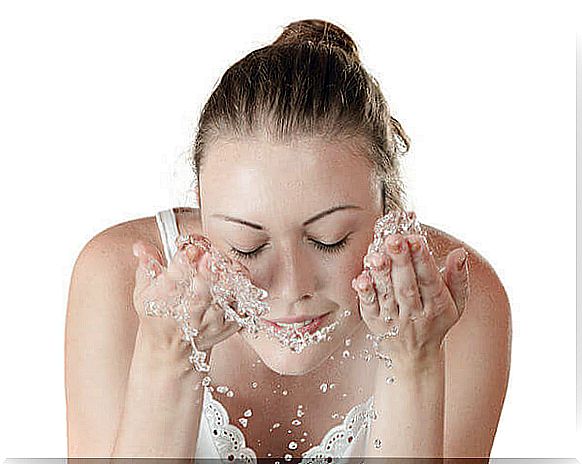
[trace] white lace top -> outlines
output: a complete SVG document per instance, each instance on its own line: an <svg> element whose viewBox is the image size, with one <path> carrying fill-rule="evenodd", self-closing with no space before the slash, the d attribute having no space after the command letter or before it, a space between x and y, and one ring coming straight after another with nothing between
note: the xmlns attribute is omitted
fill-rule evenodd
<svg viewBox="0 0 582 464"><path fill-rule="evenodd" d="M222 404L214 398L209 388L205 387L203 410L195 454L195 458L209 458L220 459L226 462L243 460L250 463L257 463L257 458L255 451L246 446L244 435L238 427L230 422L228 413ZM329 430L320 444L311 448L302 455L302 462L316 460L327 463L335 462L336 458L359 457L363 456L365 451L364 446L366 442L370 423L373 419L373 396L365 402L354 406L348 413L342 423Z"/></svg>
<svg viewBox="0 0 582 464"><path fill-rule="evenodd" d="M250 463L257 463L257 458L255 451L247 447L243 433L236 425L230 423L228 412L220 402L214 398L209 387L205 387L203 406L203 415L200 422L195 458L201 458L220 459L226 462L245 460ZM373 403L373 396L366 401L356 405L346 414L343 422L329 430L320 443L302 454L302 462L315 460L324 462L328 464L335 462L337 458L358 457L364 456L365 448L369 427L374 414ZM170 260L177 250L175 241L179 233L173 208L156 213L156 220L163 246L166 261Z"/></svg>

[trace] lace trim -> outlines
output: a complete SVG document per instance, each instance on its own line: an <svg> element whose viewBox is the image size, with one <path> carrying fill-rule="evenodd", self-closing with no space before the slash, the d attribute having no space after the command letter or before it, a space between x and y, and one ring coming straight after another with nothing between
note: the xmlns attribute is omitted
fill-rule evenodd
<svg viewBox="0 0 582 464"><path fill-rule="evenodd" d="M252 449L247 447L243 433L234 425L230 424L228 412L220 402L214 399L208 387L205 387L204 412L206 418L209 426L213 441L222 460L229 462L238 461L242 460L250 464L257 464L257 459L256 454Z"/></svg>
<svg viewBox="0 0 582 464"><path fill-rule="evenodd" d="M335 457L344 457L346 449L357 440L361 433L369 427L372 420L376 417L373 405L373 395L366 402L356 405L349 411L342 424L334 427L327 433L321 443L302 454L302 461L309 459L311 463L313 460L328 463L333 463Z"/></svg>
<svg viewBox="0 0 582 464"><path fill-rule="evenodd" d="M356 441L362 431L367 428L375 417L373 406L373 397L370 397L366 402L356 405L350 410L341 424L332 428L325 436L321 443L303 453L301 463L307 460L310 462L321 461L327 464L333 463L333 457L343 457L347 448ZM223 461L230 462L242 460L250 464L257 464L257 456L251 448L247 447L243 433L238 427L230 423L228 412L220 402L214 399L209 388L205 387L204 414L208 422L213 441L217 449L219 455Z"/></svg>

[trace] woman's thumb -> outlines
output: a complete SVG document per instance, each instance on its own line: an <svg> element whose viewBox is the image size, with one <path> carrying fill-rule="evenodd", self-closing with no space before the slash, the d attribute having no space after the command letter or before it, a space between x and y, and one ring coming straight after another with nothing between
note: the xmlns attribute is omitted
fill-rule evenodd
<svg viewBox="0 0 582 464"><path fill-rule="evenodd" d="M132 245L132 250L134 255L137 259L136 276L136 284L135 282L136 289L142 289L149 285L162 271L162 266L159 252L153 244L139 240Z"/></svg>

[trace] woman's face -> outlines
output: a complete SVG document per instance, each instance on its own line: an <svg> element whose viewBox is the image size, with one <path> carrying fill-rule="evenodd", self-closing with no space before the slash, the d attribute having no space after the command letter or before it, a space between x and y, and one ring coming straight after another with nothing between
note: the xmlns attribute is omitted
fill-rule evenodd
<svg viewBox="0 0 582 464"><path fill-rule="evenodd" d="M255 337L244 331L239 332L268 367L281 374L298 375L312 371L343 345L344 340L362 324L355 291L351 288L351 280L362 271L362 260L372 239L375 220L383 214L379 185L374 180L373 171L362 155L358 155L349 144L333 143L310 139L289 145L276 145L260 140L215 143L207 150L200 174L200 201L203 232L220 251L245 265L249 270L254 284L268 291L269 312L265 317L268 321L291 322L293 318L308 320L325 316L315 322L319 329L336 321L341 321L332 333L331 339L311 345L300 353L293 352L265 333Z"/></svg>

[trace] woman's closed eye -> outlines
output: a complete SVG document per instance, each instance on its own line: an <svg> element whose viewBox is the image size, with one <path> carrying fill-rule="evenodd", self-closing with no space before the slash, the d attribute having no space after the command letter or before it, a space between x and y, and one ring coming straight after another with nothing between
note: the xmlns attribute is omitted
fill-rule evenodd
<svg viewBox="0 0 582 464"><path fill-rule="evenodd" d="M321 242L313 239L309 239L315 248L325 253L336 253L341 251L347 244L349 240L351 234L349 234L339 241L331 244ZM232 253L236 256L240 258L249 259L253 259L257 257L261 252L267 244L266 243L250 251L245 251L239 250L231 246L230 249Z"/></svg>

